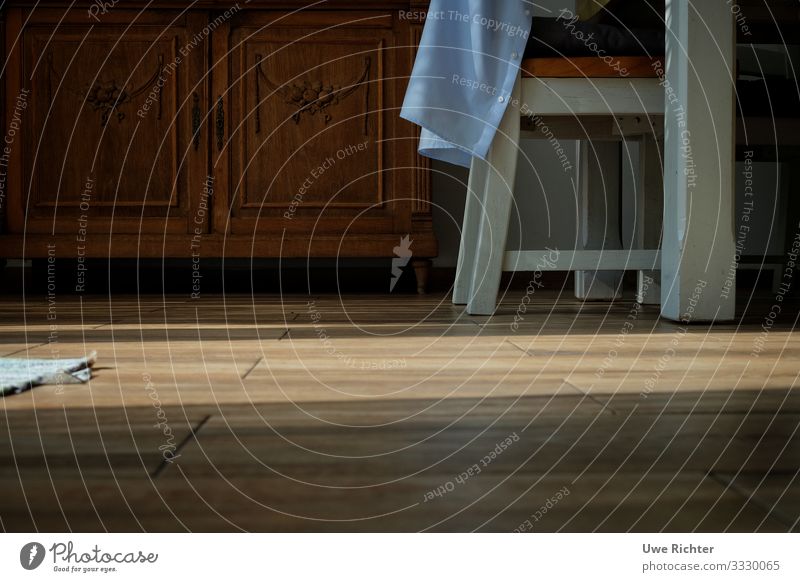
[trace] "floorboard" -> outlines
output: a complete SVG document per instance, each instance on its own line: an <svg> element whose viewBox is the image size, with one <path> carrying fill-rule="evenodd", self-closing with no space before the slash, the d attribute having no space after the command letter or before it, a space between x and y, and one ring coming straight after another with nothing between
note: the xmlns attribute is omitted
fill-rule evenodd
<svg viewBox="0 0 800 582"><path fill-rule="evenodd" d="M496 316L470 317L443 296L206 296L195 302L179 296L64 297L51 309L45 298L0 298L0 354L15 357L75 357L97 351L93 380L85 385L44 386L0 400L0 523L6 531L708 531L797 531L800 518L800 398L796 389L800 365L800 336L780 321L764 334L758 308L733 326L682 326L659 319L656 309L627 302L584 303L539 291L523 305L520 292L507 292Z"/></svg>

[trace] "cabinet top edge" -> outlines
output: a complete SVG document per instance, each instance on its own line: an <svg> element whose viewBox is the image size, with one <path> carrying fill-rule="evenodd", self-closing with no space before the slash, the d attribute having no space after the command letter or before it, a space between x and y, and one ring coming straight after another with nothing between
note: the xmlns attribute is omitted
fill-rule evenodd
<svg viewBox="0 0 800 582"><path fill-rule="evenodd" d="M351 10L422 9L427 7L429 0L372 0L368 2L353 0L324 0L316 2L312 0L247 0L198 0L193 3L191 10L224 10L238 5L242 9L298 9L305 8L309 10ZM112 10L117 9L186 9L186 2L167 0L127 0L123 3L118 0L44 0L37 3L35 8L69 8L76 10L86 10L94 6L100 9ZM30 1L8 0L0 9L0 13L9 8L23 8L32 9Z"/></svg>

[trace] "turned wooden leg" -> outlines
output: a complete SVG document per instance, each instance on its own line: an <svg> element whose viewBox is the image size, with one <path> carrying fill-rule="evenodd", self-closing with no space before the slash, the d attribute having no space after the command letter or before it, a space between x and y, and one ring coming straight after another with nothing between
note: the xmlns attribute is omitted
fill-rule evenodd
<svg viewBox="0 0 800 582"><path fill-rule="evenodd" d="M417 287L417 292L420 294L426 294L430 271L433 262L429 259L414 259L411 263L416 275Z"/></svg>

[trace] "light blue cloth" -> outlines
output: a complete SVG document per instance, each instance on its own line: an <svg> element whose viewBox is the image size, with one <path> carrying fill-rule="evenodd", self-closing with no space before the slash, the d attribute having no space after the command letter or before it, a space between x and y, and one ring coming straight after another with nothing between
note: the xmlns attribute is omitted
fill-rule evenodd
<svg viewBox="0 0 800 582"><path fill-rule="evenodd" d="M422 155L469 167L472 155L485 158L509 101L530 32L532 3L522 0L432 0L429 9L416 59L401 113L402 117L422 127L419 150Z"/></svg>

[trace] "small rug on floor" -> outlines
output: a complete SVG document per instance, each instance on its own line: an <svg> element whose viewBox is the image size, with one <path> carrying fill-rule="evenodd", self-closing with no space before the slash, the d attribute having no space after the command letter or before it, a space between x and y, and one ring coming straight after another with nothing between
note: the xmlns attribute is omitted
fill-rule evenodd
<svg viewBox="0 0 800 582"><path fill-rule="evenodd" d="M0 396L16 394L42 384L67 384L86 383L91 377L91 370L96 358L96 352L92 352L89 356L83 358L67 359L28 359L0 358Z"/></svg>

